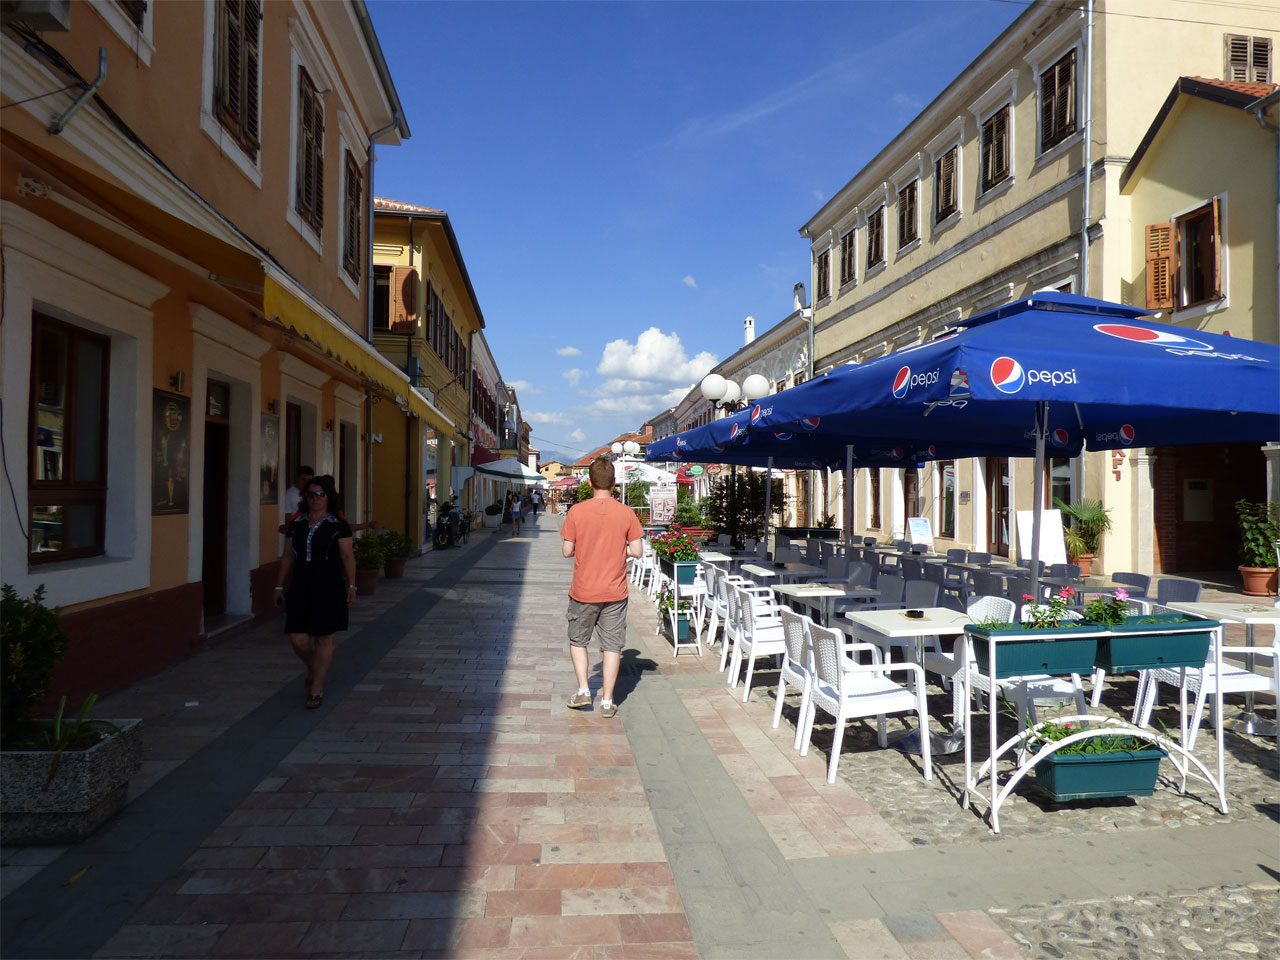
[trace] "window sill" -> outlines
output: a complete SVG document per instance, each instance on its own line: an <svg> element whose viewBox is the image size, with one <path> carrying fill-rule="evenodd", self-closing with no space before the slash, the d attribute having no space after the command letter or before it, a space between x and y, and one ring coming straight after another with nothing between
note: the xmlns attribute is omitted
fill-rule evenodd
<svg viewBox="0 0 1280 960"><path fill-rule="evenodd" d="M361 300L361 294L358 283L352 279L346 268L340 265L337 273L339 278L350 292L357 300Z"/></svg>
<svg viewBox="0 0 1280 960"><path fill-rule="evenodd" d="M1050 147L1038 155L1034 161L1033 172L1039 170L1045 165L1057 159L1072 148L1083 142L1083 130L1078 130L1060 142Z"/></svg>
<svg viewBox="0 0 1280 960"><path fill-rule="evenodd" d="M896 258L902 258L921 246L921 238L917 236L901 247L899 247L896 253Z"/></svg>
<svg viewBox="0 0 1280 960"><path fill-rule="evenodd" d="M262 175L260 168L209 111L201 109L200 124L202 130L218 147L223 156L229 159L256 188L261 189Z"/></svg>
<svg viewBox="0 0 1280 960"><path fill-rule="evenodd" d="M1014 177L1010 176L996 184L978 196L975 204L975 208L979 208L985 205L1009 190L1015 182Z"/></svg>
<svg viewBox="0 0 1280 960"><path fill-rule="evenodd" d="M935 222L932 229L932 236L936 237L942 233L948 230L962 219L962 211L958 208L941 220Z"/></svg>
<svg viewBox="0 0 1280 960"><path fill-rule="evenodd" d="M286 218L289 223L318 254L323 255L323 248L320 238L311 226L290 205L286 211Z"/></svg>
<svg viewBox="0 0 1280 960"><path fill-rule="evenodd" d="M846 282L841 284L837 292L837 296L842 296L849 291L853 290L857 285L857 279L853 278Z"/></svg>
<svg viewBox="0 0 1280 960"><path fill-rule="evenodd" d="M873 278L886 270L887 265L886 261L882 260L877 263L867 268L863 279L865 283Z"/></svg>
<svg viewBox="0 0 1280 960"><path fill-rule="evenodd" d="M1225 296L1220 299L1207 301L1184 307L1176 308L1170 312L1170 319L1178 323L1196 319L1229 308L1229 299Z"/></svg>
<svg viewBox="0 0 1280 960"><path fill-rule="evenodd" d="M90 4L96 13L103 19L136 56L138 61L149 68L155 47L145 28L149 26L151 10L145 11L143 27L138 27L112 0L99 0Z"/></svg>

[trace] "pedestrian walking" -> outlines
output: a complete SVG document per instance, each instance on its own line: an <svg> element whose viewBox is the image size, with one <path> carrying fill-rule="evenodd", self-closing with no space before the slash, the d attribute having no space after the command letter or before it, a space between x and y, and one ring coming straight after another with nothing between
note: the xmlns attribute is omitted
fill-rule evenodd
<svg viewBox="0 0 1280 960"><path fill-rule="evenodd" d="M306 666L306 708L314 709L322 705L325 680L332 658L334 633L348 627L348 607L355 602L355 564L350 527L340 514L333 477L324 475L313 477L304 488L307 511L292 521L280 565L274 596L276 605L286 604L286 629L295 653Z"/></svg>
<svg viewBox="0 0 1280 960"><path fill-rule="evenodd" d="M305 491L315 472L309 465L303 465L298 467L292 483L282 494L282 502L285 518L283 523L278 526L278 533L288 536L288 529L294 519L306 511L307 507L302 491Z"/></svg>
<svg viewBox="0 0 1280 960"><path fill-rule="evenodd" d="M600 457L591 463L588 473L593 497L571 507L562 529L562 556L575 559L566 617L571 657L579 691L566 702L569 708L580 709L590 706L593 698L588 685L590 639L598 628L602 655L602 687L601 716L612 719L618 710L612 699L625 637L628 596L626 557L639 558L643 555L643 531L633 510L613 500L614 467L611 461Z"/></svg>
<svg viewBox="0 0 1280 960"><path fill-rule="evenodd" d="M520 532L521 520L521 509L522 511L521 499L518 494L512 493L511 499L512 536L518 536Z"/></svg>

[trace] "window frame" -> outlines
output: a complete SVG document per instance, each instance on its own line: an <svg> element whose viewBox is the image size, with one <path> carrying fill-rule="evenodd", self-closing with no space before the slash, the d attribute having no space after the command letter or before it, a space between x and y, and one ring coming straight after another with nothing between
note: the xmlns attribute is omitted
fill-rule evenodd
<svg viewBox="0 0 1280 960"><path fill-rule="evenodd" d="M979 126L979 193L984 196L1007 181L1012 180L1011 134L1012 104L1004 104L992 112ZM993 163L989 159L990 155L994 154L997 143L996 123L1003 115L1004 129L1000 137L1003 141L1004 164L1001 170L988 172ZM990 152L987 137L989 128L991 132Z"/></svg>
<svg viewBox="0 0 1280 960"><path fill-rule="evenodd" d="M920 177L914 177L904 186L897 191L898 232L897 245L898 252L902 252L920 239L919 218L919 189ZM904 218L903 197L910 190L910 210L909 217ZM905 235L903 228L904 221L908 223L910 228L910 235Z"/></svg>
<svg viewBox="0 0 1280 960"><path fill-rule="evenodd" d="M971 105L970 110L977 124L976 142L978 162L976 184L978 203L1009 187L1016 180L1015 148L1016 142L1015 127L1018 80L1018 70L1016 66L994 83ZM988 182L986 154L984 142L986 128L1001 112L1005 114L1006 168L1004 177Z"/></svg>
<svg viewBox="0 0 1280 960"><path fill-rule="evenodd" d="M1247 34L1223 33L1224 58L1223 77L1226 82L1247 83L1271 83L1274 64L1274 46L1270 37ZM1244 41L1245 47L1245 60L1241 67L1243 76L1232 75L1237 65L1232 60L1232 42ZM1266 50L1265 75L1258 75L1257 51L1260 47Z"/></svg>
<svg viewBox="0 0 1280 960"><path fill-rule="evenodd" d="M325 130L324 103L319 89L305 65L300 64L295 67L292 164L293 170L291 208L298 219L320 239L324 226L324 151ZM309 105L314 119L310 131L305 125ZM312 159L313 173L308 178L306 162ZM309 187L312 197L307 197Z"/></svg>
<svg viewBox="0 0 1280 960"><path fill-rule="evenodd" d="M842 233L840 237L840 289L856 284L857 280L856 273L857 262L856 249L856 227L850 226L848 230Z"/></svg>
<svg viewBox="0 0 1280 960"><path fill-rule="evenodd" d="M261 189L262 175L260 158L262 152L261 139L263 131L259 130L259 148L252 152L246 151L219 119L215 108L218 80L218 5L211 2L204 4L204 19L201 96L199 117L201 130L218 147L220 155L225 157L257 188ZM254 95L259 105L259 116L261 116L262 88L261 52L264 33L263 23L260 16L258 28L259 67ZM121 12L119 18L127 23Z"/></svg>
<svg viewBox="0 0 1280 960"><path fill-rule="evenodd" d="M351 149L343 149L343 179L342 186L343 208L343 221L340 269L358 288L361 282L362 274L364 221L364 176ZM352 195L354 183L354 208Z"/></svg>
<svg viewBox="0 0 1280 960"><path fill-rule="evenodd" d="M31 318L31 348L29 388L27 530L34 535L34 516L36 507L53 506L69 507L88 504L97 506L93 545L85 547L60 549L55 551L34 551L29 539L26 558L31 566L104 555L106 551L106 525L109 434L111 338L57 318L42 310L33 310ZM40 334L43 329L50 329L66 335L68 345L65 369L64 421L61 474L63 479L56 481L39 479L35 455L39 405L37 385L40 359ZM77 343L82 340L97 341L102 351L99 407L101 414L98 429L98 471L94 481L78 481L74 480L77 439L76 409L80 398L74 367Z"/></svg>
<svg viewBox="0 0 1280 960"><path fill-rule="evenodd" d="M831 259L831 247L828 246L816 254L814 259L815 285L813 300L815 304L830 298L832 294L830 265Z"/></svg>
<svg viewBox="0 0 1280 960"><path fill-rule="evenodd" d="M261 151L261 128L262 32L263 10L261 0L220 0L215 4L214 53L214 85L211 112L218 122L249 157L256 162ZM224 14L237 5L241 10L242 39L240 55L243 63L249 62L248 54L252 46L256 65L252 79L244 75L248 69L243 67L237 79L243 101L239 114L233 109L224 90L223 81L231 82L228 60L231 46L225 34L227 21ZM257 35L253 44L248 44L246 24L251 13L257 11ZM256 88L254 97L246 97L251 87Z"/></svg>
<svg viewBox="0 0 1280 960"><path fill-rule="evenodd" d="M1226 193L1209 198L1176 214L1170 219L1174 226L1173 251L1175 259L1173 269L1175 301L1172 309L1186 317L1189 311L1194 314L1214 311L1228 307L1227 256L1227 245L1224 241L1227 228ZM1210 296L1194 301L1187 300L1188 282L1188 239L1184 230L1184 224L1208 218L1216 227L1213 235L1215 277Z"/></svg>
<svg viewBox="0 0 1280 960"><path fill-rule="evenodd" d="M126 0L90 0L90 5L95 11L133 52L138 62L149 67L155 50L153 35L153 17L156 4L154 0L140 0L144 5L142 23L137 23L130 16L125 5Z"/></svg>
<svg viewBox="0 0 1280 960"><path fill-rule="evenodd" d="M1079 57L1077 48L1073 45L1037 74L1037 93L1038 155L1047 154L1061 144L1068 141L1080 131L1079 114ZM1059 76L1056 80L1051 106L1047 101L1044 80L1070 58L1070 82L1064 85ZM1056 129L1059 98L1064 94L1064 88L1069 97L1069 125L1060 130ZM1046 114L1051 112L1052 129L1045 127Z"/></svg>
<svg viewBox="0 0 1280 960"><path fill-rule="evenodd" d="M868 468L868 508L867 525L868 529L881 530L882 526L881 481L880 470L876 468Z"/></svg>
<svg viewBox="0 0 1280 960"><path fill-rule="evenodd" d="M869 276L873 270L884 266L886 262L886 246L884 239L885 203L882 202L866 217L866 270Z"/></svg>

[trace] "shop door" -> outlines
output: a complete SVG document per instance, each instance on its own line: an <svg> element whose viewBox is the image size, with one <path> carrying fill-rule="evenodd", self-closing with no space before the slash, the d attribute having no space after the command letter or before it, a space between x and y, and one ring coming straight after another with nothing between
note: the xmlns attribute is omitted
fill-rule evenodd
<svg viewBox="0 0 1280 960"><path fill-rule="evenodd" d="M228 385L210 381L204 431L203 555L202 562L203 600L204 614L216 617L226 611L227 593L227 557L230 433L228 414L230 390Z"/></svg>
<svg viewBox="0 0 1280 960"><path fill-rule="evenodd" d="M1007 458L986 458L986 492L988 507L988 551L994 555L1009 556L1010 490L1009 462Z"/></svg>

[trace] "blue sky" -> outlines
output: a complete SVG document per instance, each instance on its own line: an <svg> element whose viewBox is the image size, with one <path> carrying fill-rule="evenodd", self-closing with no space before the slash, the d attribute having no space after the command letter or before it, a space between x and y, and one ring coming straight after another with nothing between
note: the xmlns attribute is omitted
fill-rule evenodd
<svg viewBox="0 0 1280 960"><path fill-rule="evenodd" d="M751 314L761 332L790 313L792 285L809 277L808 246L797 230L1025 8L1021 4L982 0L816 3L436 2L373 0L369 6L413 134L401 147L379 148L376 193L448 211L487 322L486 336L505 380L514 384L543 460L576 457L669 406L714 363L742 345L742 319Z"/></svg>

